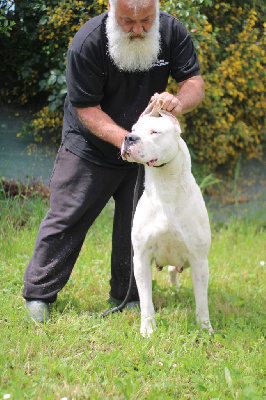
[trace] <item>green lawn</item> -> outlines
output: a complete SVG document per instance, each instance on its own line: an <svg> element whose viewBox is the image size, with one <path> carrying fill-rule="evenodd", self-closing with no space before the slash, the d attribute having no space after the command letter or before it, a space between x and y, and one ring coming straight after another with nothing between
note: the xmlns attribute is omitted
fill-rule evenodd
<svg viewBox="0 0 266 400"><path fill-rule="evenodd" d="M110 248L112 221L112 206L107 207L89 232L71 279L61 293L52 308L52 320L46 324L28 323L24 320L24 302L21 296L24 270L31 256L38 227L47 207L41 200L19 202L6 199L1 201L0 254L1 309L0 320L0 398L21 399L47 400L62 399L237 399L249 400L265 399L265 356L264 352L265 322L265 237L260 219L235 220L228 223L212 224L212 245L209 258L210 262L209 302L211 321L216 333L210 338L206 332L200 332L194 318L194 300L190 273L187 269L180 277L181 288L179 293L173 293L173 289L169 288L166 269L161 272L154 269L153 293L158 328L151 338L143 339L139 334L140 316L131 311L110 315L104 319L98 315L107 309L110 273ZM94 314L90 317L88 311Z"/></svg>

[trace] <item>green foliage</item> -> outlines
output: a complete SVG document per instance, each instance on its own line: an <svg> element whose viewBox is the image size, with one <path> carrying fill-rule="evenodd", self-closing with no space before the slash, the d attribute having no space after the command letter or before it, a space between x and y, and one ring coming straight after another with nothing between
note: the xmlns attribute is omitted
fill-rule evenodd
<svg viewBox="0 0 266 400"><path fill-rule="evenodd" d="M206 88L205 100L196 110L180 118L183 128L185 138L197 163L205 165L208 170L214 171L218 166L226 164L233 167L240 153L249 157L262 157L265 101L264 95L265 35L265 23L263 19L265 14L265 4L260 0L237 0L221 2L217 0L161 0L161 9L179 18L190 32L198 52ZM45 0L28 2L17 0L11 9L6 5L13 2L0 1L0 9L5 10L5 20L16 22L8 37L0 37L0 56L5 62L1 64L0 72L5 78L1 92L2 101L26 103L39 93L43 93L47 101L45 105L36 115L32 123L24 128L24 132L33 135L36 141L42 141L43 135L50 135L56 143L60 141L63 116L63 104L66 92L65 77L65 64L67 48L76 32L83 23L107 9L107 0L98 0L80 1L76 0L64 1ZM168 90L174 93L178 91L178 85L170 78Z"/></svg>
<svg viewBox="0 0 266 400"><path fill-rule="evenodd" d="M212 0L212 7L204 5L200 9L206 17L196 20L194 29L190 29L193 39L195 33L201 32L200 46L198 50L202 73L205 83L205 98L202 104L192 112L180 118L184 128L184 136L198 164L204 164L209 170L214 171L218 166L226 164L233 171L239 155L243 154L248 158L261 158L263 153L263 145L265 138L263 134L265 127L265 110L266 106L264 94L265 66L265 27L260 12L263 7L263 2L241 1L235 0L229 3ZM178 90L176 83L171 80L169 90L175 94ZM179 16L179 10L172 2L172 13ZM193 19L193 13L189 16Z"/></svg>
<svg viewBox="0 0 266 400"><path fill-rule="evenodd" d="M41 48L36 27L41 16L45 11L45 3L34 0L30 2L18 0L16 1L2 1L0 4L1 11L5 13L7 19L14 22L12 29L9 37L0 36L0 57L5 62L0 64L0 75L4 78L2 83L1 96L4 102L24 104L28 102L29 98L36 95L38 88L38 81L43 70L43 65L47 62L44 58Z"/></svg>
<svg viewBox="0 0 266 400"><path fill-rule="evenodd" d="M183 24L193 35L193 41L197 50L200 48L202 41L211 40L211 37L206 36L206 31L204 34L199 27L203 28L206 24L207 17L203 14L201 9L204 4L207 8L212 6L212 0L184 0L178 1L171 0L167 1L164 0L160 2L161 10L166 12L174 16L180 20ZM211 44L209 41L209 45Z"/></svg>
<svg viewBox="0 0 266 400"><path fill-rule="evenodd" d="M7 36L10 36L10 30L12 30L12 26L16 24L15 23L14 21L9 21L6 16L4 10L0 10L0 35L3 34Z"/></svg>
<svg viewBox="0 0 266 400"><path fill-rule="evenodd" d="M8 70L7 81L7 86L0 91L3 101L12 102L16 101L23 105L39 93L45 94L48 103L36 114L32 124L25 125L23 132L33 135L36 141L42 141L44 135L49 135L56 142L60 141L63 116L63 104L66 93L65 70L66 53L70 42L76 32L84 22L106 9L107 4L102 2L72 0L68 2L62 1L44 1L35 1L28 2L18 1L14 10L9 14L16 17L19 22L17 31L13 35L13 40L3 43L3 53L12 54L16 45L19 49L18 56L20 60L7 57L3 70L4 74ZM29 48L33 49L29 59ZM21 68L16 67L23 64ZM27 39L31 43L26 43Z"/></svg>

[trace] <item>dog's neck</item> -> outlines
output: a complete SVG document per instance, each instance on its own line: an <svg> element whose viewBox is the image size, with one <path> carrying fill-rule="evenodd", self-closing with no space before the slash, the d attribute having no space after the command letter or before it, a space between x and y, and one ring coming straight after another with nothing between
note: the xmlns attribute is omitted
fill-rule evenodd
<svg viewBox="0 0 266 400"><path fill-rule="evenodd" d="M160 165L157 165L159 166L154 165L154 168L160 168L166 165L167 164L169 163L167 162L168 163L164 163ZM169 162L170 162L170 161L169 160Z"/></svg>
<svg viewBox="0 0 266 400"><path fill-rule="evenodd" d="M156 168L155 166L151 167L145 166L145 190L148 196L155 201L156 198L167 199L167 203L172 202L176 202L175 197L184 199L189 193L191 184L194 179L191 173L191 159L185 142L180 137L178 151L173 159Z"/></svg>

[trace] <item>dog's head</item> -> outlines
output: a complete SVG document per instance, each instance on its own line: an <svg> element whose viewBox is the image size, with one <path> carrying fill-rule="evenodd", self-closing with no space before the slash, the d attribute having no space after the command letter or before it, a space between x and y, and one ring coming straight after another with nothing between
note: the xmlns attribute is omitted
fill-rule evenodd
<svg viewBox="0 0 266 400"><path fill-rule="evenodd" d="M147 108L137 122L132 128L132 132L125 136L121 149L122 158L130 162L135 162L145 164L149 166L158 166L170 162L175 156L178 150L178 143L181 132L180 126L178 120L171 114L165 111L152 109L150 110Z"/></svg>

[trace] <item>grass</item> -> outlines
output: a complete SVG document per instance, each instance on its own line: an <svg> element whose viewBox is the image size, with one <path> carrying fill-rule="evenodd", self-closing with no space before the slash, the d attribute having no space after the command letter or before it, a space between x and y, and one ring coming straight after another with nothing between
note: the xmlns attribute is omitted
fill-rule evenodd
<svg viewBox="0 0 266 400"><path fill-rule="evenodd" d="M153 292L158 329L150 339L144 339L139 335L140 319L138 314L128 311L111 315L103 319L98 315L107 309L110 273L110 249L112 222L112 207L108 205L89 232L70 280L59 296L52 308L52 320L46 324L29 323L24 320L24 302L21 296L24 270L31 256L39 224L48 206L38 198L34 200L26 199L22 202L6 198L1 201L0 252L1 311L0 318L0 398L21 399L47 400L66 399L220 399L256 400L265 398L265 356L264 352L265 322L265 265L265 238L261 220L233 219L225 223L212 223L212 245L210 255L210 275L209 294L210 314L215 333L211 338L204 332L200 332L194 318L194 299L189 269L180 276L181 290L177 294L169 287L166 270L160 272L154 269ZM94 315L89 317L88 311Z"/></svg>

